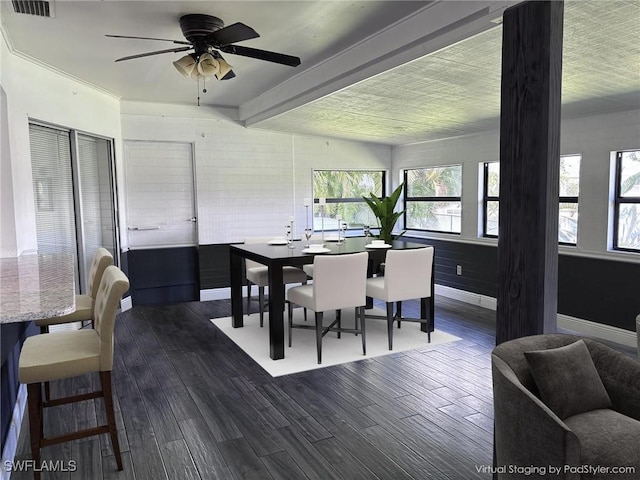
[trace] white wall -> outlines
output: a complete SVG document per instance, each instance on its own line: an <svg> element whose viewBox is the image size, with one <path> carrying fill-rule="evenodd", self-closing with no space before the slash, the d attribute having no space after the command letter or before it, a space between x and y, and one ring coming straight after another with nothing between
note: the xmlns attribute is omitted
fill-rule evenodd
<svg viewBox="0 0 640 480"><path fill-rule="evenodd" d="M640 148L640 111L634 110L580 118L563 120L561 128L561 154L581 154L578 246L560 246L560 253L599 257L640 263L638 254L608 251L608 229L611 204L610 184L611 164L611 151ZM479 237L480 199L479 165L486 161L499 161L499 131L484 134L397 147L392 148L392 176L395 186L400 182L403 169L426 166L433 166L463 163L462 222L461 235L431 233L427 236L457 241L476 242L497 244L497 240Z"/></svg>
<svg viewBox="0 0 640 480"><path fill-rule="evenodd" d="M15 228L6 228L4 226L15 225L15 219L12 178L12 169L9 142L8 129L9 124L6 101L6 96L4 90L0 84L0 216L2 228L0 230L0 258L17 256L17 245L16 241Z"/></svg>
<svg viewBox="0 0 640 480"><path fill-rule="evenodd" d="M0 104L0 112L5 112L0 130L0 156L2 160L2 229L0 256L13 256L36 249L35 221L28 128L30 118L115 139L118 185L124 185L122 139L187 141L194 145L196 170L199 243L204 244L242 241L243 237L281 235L290 215L295 215L297 234L301 235L305 222L303 198L311 195L312 168L391 169L392 184L397 186L403 168L463 162L463 202L462 235L433 234L434 237L475 242L496 242L478 237L479 210L478 167L481 162L499 160L499 132L392 148L376 145L247 129L237 125L235 110L214 110L209 108L123 102L106 93L13 54L3 39L0 43L0 86L4 92ZM640 148L640 114L637 110L562 121L561 154L582 153L579 237L577 247L560 247L562 253L600 256L639 262L638 255L607 251L607 231L610 202L609 182L611 150ZM122 241L126 248L126 220L124 216L124 188L119 188Z"/></svg>
<svg viewBox="0 0 640 480"><path fill-rule="evenodd" d="M3 127L1 152L3 164L9 156L10 169L3 166L2 173L10 170L13 200L14 222L9 215L2 214L2 239L1 256L14 256L37 250L34 197L32 183L28 122L32 119L116 139L116 159L121 158L120 115L119 99L50 69L26 60L12 53L4 39L0 36L0 85L5 93L7 125ZM5 247L5 237L9 242ZM118 171L123 170L116 165Z"/></svg>
<svg viewBox="0 0 640 480"><path fill-rule="evenodd" d="M313 137L309 137L245 128L230 120L229 112L223 112L203 107L198 107L122 102L122 134L124 140L154 140L188 142L193 144L195 157L199 244L241 242L246 237L282 236L291 215L295 216L297 237L301 236L305 227L305 211L303 199L312 195L312 169L317 168L348 169L391 169L391 147Z"/></svg>

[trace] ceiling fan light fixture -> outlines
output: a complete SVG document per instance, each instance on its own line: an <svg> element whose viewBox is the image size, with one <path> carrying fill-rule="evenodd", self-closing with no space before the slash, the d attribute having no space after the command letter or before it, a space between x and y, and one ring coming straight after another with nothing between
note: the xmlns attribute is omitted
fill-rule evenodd
<svg viewBox="0 0 640 480"><path fill-rule="evenodd" d="M204 75L202 75L199 73L197 68L194 68L189 77L190 78L195 81L196 80L206 78Z"/></svg>
<svg viewBox="0 0 640 480"><path fill-rule="evenodd" d="M192 54L188 54L190 55L186 55L178 60L173 62L174 67L185 77L191 76L196 68L196 61Z"/></svg>
<svg viewBox="0 0 640 480"><path fill-rule="evenodd" d="M215 74L216 80L222 80L226 78L226 77L231 78L236 75L233 75L232 66L227 63L221 56L217 56L217 61L219 65L219 71Z"/></svg>
<svg viewBox="0 0 640 480"><path fill-rule="evenodd" d="M200 105L200 80L203 84L202 93L206 93L206 82L208 78L214 77L218 80L228 80L236 76L232 68L217 50L232 54L295 67L301 64L299 57L248 47L238 46L234 43L256 38L260 36L253 28L239 22L226 26L220 18L204 14L188 14L180 17L180 27L186 40L174 40L163 38L117 35L105 35L108 37L169 42L181 46L126 56L115 60L117 62L169 53L193 51L173 63L174 67L178 70L183 77L192 79L197 82L198 96L198 105Z"/></svg>
<svg viewBox="0 0 640 480"><path fill-rule="evenodd" d="M205 53L200 56L197 66L197 70L199 74L208 77L214 76L220 72L220 66L219 61L214 58L214 56L209 53Z"/></svg>

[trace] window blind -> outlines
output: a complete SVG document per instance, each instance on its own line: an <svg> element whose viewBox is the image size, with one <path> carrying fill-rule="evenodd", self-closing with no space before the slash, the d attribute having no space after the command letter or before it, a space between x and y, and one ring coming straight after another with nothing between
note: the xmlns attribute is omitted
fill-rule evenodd
<svg viewBox="0 0 640 480"><path fill-rule="evenodd" d="M69 131L46 127L30 123L29 128L35 203L38 253L75 253L76 246L73 189L73 184L71 170L71 156Z"/></svg>

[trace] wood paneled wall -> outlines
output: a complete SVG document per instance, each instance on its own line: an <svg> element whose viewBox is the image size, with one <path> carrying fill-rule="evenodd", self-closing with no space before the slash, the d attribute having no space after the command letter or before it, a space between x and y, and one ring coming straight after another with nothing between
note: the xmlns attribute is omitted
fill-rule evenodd
<svg viewBox="0 0 640 480"><path fill-rule="evenodd" d="M640 297L637 293L637 286L640 281L640 264L561 254L559 258L558 275L558 309L559 313L632 331L635 331L635 317L640 311ZM404 236L411 241L435 246L435 284L496 298L498 294L498 263L496 246L412 237ZM200 265L200 285L202 289L229 288L229 247L225 244L201 246L199 255ZM462 266L462 275L456 275L456 265Z"/></svg>

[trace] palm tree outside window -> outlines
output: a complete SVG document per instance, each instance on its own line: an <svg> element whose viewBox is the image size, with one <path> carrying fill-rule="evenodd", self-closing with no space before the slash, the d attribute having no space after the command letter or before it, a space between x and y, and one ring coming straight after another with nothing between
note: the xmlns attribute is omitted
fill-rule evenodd
<svg viewBox="0 0 640 480"><path fill-rule="evenodd" d="M404 195L405 209L405 229L460 234L461 230L461 218L462 204L461 200L462 180L462 164L404 170L405 191Z"/></svg>
<svg viewBox="0 0 640 480"><path fill-rule="evenodd" d="M322 223L325 230L338 230L338 215L347 225L348 229L362 229L366 224L374 228L377 224L377 220L363 198L371 193L379 197L385 196L386 171L364 170L313 170L313 227L315 231L320 231ZM319 204L320 197L326 199L326 204L323 209Z"/></svg>

